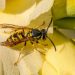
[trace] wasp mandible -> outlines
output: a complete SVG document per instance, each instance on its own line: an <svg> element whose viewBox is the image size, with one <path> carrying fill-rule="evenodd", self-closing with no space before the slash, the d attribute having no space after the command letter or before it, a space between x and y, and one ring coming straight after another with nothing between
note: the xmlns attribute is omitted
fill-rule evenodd
<svg viewBox="0 0 75 75"><path fill-rule="evenodd" d="M48 37L47 33L50 26L52 22L52 17L51 20L47 28L46 29L42 29L40 30L37 28L31 28L23 26L18 26L10 24L0 24L0 27L3 28L9 28L13 29L12 32L12 34L8 37L6 41L0 43L0 45L5 46L13 47L14 46L20 43L24 42L24 46L26 46L28 40L29 41L30 41L31 44L34 44L34 42L39 43L40 38L41 39L44 40L49 39L49 40L53 45L56 52L56 47L52 40ZM23 49L23 48L22 47L22 49ZM20 54L21 54L21 53L20 52Z"/></svg>

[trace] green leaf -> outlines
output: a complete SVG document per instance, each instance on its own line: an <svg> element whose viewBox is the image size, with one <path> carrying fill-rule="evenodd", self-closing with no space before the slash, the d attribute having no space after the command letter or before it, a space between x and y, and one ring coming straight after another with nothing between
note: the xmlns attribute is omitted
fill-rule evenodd
<svg viewBox="0 0 75 75"><path fill-rule="evenodd" d="M70 29L74 29L75 31L75 18L69 17L65 18L63 18L58 20L54 20L54 25L59 28Z"/></svg>
<svg viewBox="0 0 75 75"><path fill-rule="evenodd" d="M59 31L63 34L70 39L74 40L75 38L75 30L69 29L58 29L58 31Z"/></svg>
<svg viewBox="0 0 75 75"><path fill-rule="evenodd" d="M68 11L70 8L67 9L67 0L55 0L54 5L52 10L53 12L54 25L59 28L71 29L75 29L75 17L73 15L69 15L68 12ZM69 5L68 4L68 6L69 6Z"/></svg>

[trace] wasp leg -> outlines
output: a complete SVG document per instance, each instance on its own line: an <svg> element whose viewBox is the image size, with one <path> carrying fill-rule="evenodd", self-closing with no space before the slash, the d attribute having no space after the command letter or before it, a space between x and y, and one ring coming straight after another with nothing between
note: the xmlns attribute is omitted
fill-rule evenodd
<svg viewBox="0 0 75 75"><path fill-rule="evenodd" d="M20 57L22 53L22 52L24 49L24 47L22 48L21 49L19 56L17 60L14 64L15 65L16 65L26 56L24 55L21 57ZM24 45L25 47L26 45L26 39ZM31 40L31 38L28 39Z"/></svg>
<svg viewBox="0 0 75 75"><path fill-rule="evenodd" d="M41 54L45 55L46 52L44 48L42 46L42 49L37 49L36 45L37 46L39 44L40 44L38 40L40 39L36 39L32 38L34 39L30 39L31 44L34 44L31 46L33 46L35 50L39 51Z"/></svg>
<svg viewBox="0 0 75 75"><path fill-rule="evenodd" d="M22 58L20 58L21 55L24 49L24 47L22 47L17 60L14 64L15 65L17 65L20 61Z"/></svg>
<svg viewBox="0 0 75 75"><path fill-rule="evenodd" d="M14 65L17 65L25 57L25 54L23 56L20 55L22 54L22 51L24 50L24 47L21 50L18 58L17 61L14 63ZM24 46L26 46L26 40ZM29 53L31 53L30 51ZM20 56L21 56L21 57Z"/></svg>
<svg viewBox="0 0 75 75"><path fill-rule="evenodd" d="M25 55L21 56L22 52L24 51L24 47L22 47L18 58L16 62L13 64L16 65L25 57ZM26 46L26 42L25 40L24 46Z"/></svg>
<svg viewBox="0 0 75 75"><path fill-rule="evenodd" d="M16 65L26 56L24 54L21 58L20 55L21 57L21 53L20 53L18 58L16 62L13 64Z"/></svg>
<svg viewBox="0 0 75 75"><path fill-rule="evenodd" d="M44 50L39 49L38 50L36 46L38 46L35 44L39 44L38 40L36 39L35 41L34 39L29 41L34 45L31 46L33 46L35 50L39 51L41 54L45 55L44 48L41 48ZM33 42L33 40L34 40L34 41Z"/></svg>
<svg viewBox="0 0 75 75"><path fill-rule="evenodd" d="M39 28L45 24L45 21L43 21L43 23L41 25L36 27L37 28Z"/></svg>
<svg viewBox="0 0 75 75"><path fill-rule="evenodd" d="M40 44L41 45L48 46L48 44L41 44L37 41L42 37L40 35L40 37L36 39L36 43Z"/></svg>
<svg viewBox="0 0 75 75"><path fill-rule="evenodd" d="M49 45L47 44L39 44L44 46L45 46L45 47Z"/></svg>
<svg viewBox="0 0 75 75"><path fill-rule="evenodd" d="M33 44L34 49L41 53L43 55L45 55L44 48L43 50L39 49L37 49L37 47Z"/></svg>

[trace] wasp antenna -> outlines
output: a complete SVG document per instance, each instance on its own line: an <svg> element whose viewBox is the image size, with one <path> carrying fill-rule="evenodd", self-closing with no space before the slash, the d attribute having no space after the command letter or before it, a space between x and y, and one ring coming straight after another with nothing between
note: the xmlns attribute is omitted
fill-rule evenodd
<svg viewBox="0 0 75 75"><path fill-rule="evenodd" d="M52 20L52 16L49 24L46 30L48 31L49 28L51 24L53 19Z"/></svg>
<svg viewBox="0 0 75 75"><path fill-rule="evenodd" d="M54 47L54 48L56 52L56 47L52 40L47 36L46 36L50 41Z"/></svg>

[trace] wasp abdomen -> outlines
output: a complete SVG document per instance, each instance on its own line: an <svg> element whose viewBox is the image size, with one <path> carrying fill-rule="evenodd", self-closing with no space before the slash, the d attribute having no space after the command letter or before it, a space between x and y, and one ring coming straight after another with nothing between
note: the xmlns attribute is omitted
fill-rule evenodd
<svg viewBox="0 0 75 75"><path fill-rule="evenodd" d="M6 46L13 46L18 44L22 42L24 42L25 38L26 38L25 33L26 32L20 31L22 32L17 32L13 34L4 42L3 41L1 45Z"/></svg>

